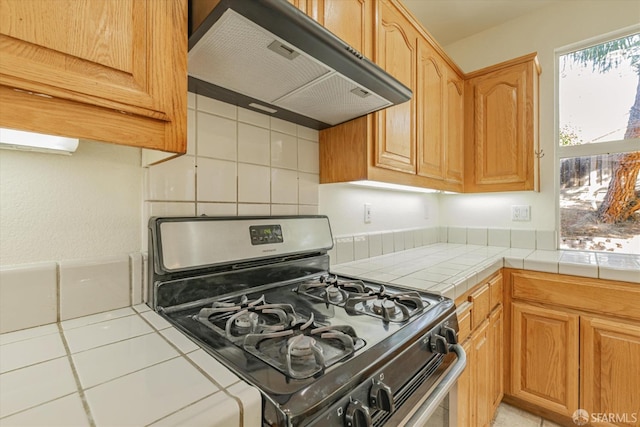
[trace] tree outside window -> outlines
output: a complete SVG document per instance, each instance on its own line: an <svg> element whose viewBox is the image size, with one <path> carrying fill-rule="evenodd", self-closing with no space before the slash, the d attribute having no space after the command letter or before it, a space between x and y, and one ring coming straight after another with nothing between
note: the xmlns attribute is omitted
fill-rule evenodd
<svg viewBox="0 0 640 427"><path fill-rule="evenodd" d="M560 229L562 249L594 250L640 254L640 32L558 55L559 85L559 145L558 152L560 159Z"/></svg>

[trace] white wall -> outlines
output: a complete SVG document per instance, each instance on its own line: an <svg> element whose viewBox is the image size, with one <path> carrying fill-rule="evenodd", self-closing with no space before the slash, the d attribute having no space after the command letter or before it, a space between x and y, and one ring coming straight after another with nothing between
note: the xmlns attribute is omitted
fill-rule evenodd
<svg viewBox="0 0 640 427"><path fill-rule="evenodd" d="M141 245L142 169L140 165L140 150L129 147L85 141L81 141L77 152L70 156L4 150L0 150L0 266L47 261L108 256L140 251Z"/></svg>
<svg viewBox="0 0 640 427"><path fill-rule="evenodd" d="M348 184L322 184L319 190L319 213L329 217L334 236L341 235L433 226L438 226L439 220L438 195L432 194L405 192L370 188ZM364 203L371 203L372 213L372 221L368 224L364 223Z"/></svg>
<svg viewBox="0 0 640 427"><path fill-rule="evenodd" d="M449 45L443 48L464 71L468 72L529 53L537 51L542 71L540 78L540 146L545 154L541 161L541 192L500 193L479 195L449 195L441 197L440 211L441 225L456 226L496 226L513 228L556 229L557 204L555 189L557 177L555 154L554 118L555 113L554 88L554 71L555 49L640 23L640 3L636 0L606 0L592 1L584 0L579 1L562 1L483 32ZM514 204L527 204L532 206L532 222L511 222L510 217L510 207Z"/></svg>

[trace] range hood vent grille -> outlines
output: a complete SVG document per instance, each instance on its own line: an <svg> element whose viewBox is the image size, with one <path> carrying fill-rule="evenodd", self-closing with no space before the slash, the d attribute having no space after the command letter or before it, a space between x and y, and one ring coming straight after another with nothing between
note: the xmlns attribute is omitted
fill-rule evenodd
<svg viewBox="0 0 640 427"><path fill-rule="evenodd" d="M254 104L273 109L275 116L317 129L323 129L410 99L411 91L291 5L285 0L222 0L191 38L188 60L189 86L191 91L249 108Z"/></svg>

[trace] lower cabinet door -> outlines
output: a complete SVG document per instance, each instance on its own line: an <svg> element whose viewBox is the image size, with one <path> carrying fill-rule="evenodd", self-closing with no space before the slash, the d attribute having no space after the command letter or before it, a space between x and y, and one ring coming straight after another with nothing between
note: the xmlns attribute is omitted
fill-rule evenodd
<svg viewBox="0 0 640 427"><path fill-rule="evenodd" d="M620 322L585 316L581 316L581 358L582 362L581 377L581 398L580 407L587 411L593 424L599 426L640 426L640 325Z"/></svg>
<svg viewBox="0 0 640 427"><path fill-rule="evenodd" d="M579 336L579 315L517 302L513 302L512 310L511 343L512 347L511 362L511 394L520 399L570 418L578 408Z"/></svg>

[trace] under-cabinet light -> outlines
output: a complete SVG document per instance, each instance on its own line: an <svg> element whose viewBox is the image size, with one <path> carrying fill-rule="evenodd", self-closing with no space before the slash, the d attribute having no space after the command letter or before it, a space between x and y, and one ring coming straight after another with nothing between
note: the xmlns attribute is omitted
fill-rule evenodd
<svg viewBox="0 0 640 427"><path fill-rule="evenodd" d="M370 187L382 189L387 189L392 190L413 192L426 193L439 193L440 191L438 190L426 188L408 186L375 181L365 180L360 181L356 181L348 182L351 184Z"/></svg>
<svg viewBox="0 0 640 427"><path fill-rule="evenodd" d="M30 151L51 153L71 155L77 148L79 143L79 139L42 134L38 133L4 128L0 128L0 148L26 151Z"/></svg>

